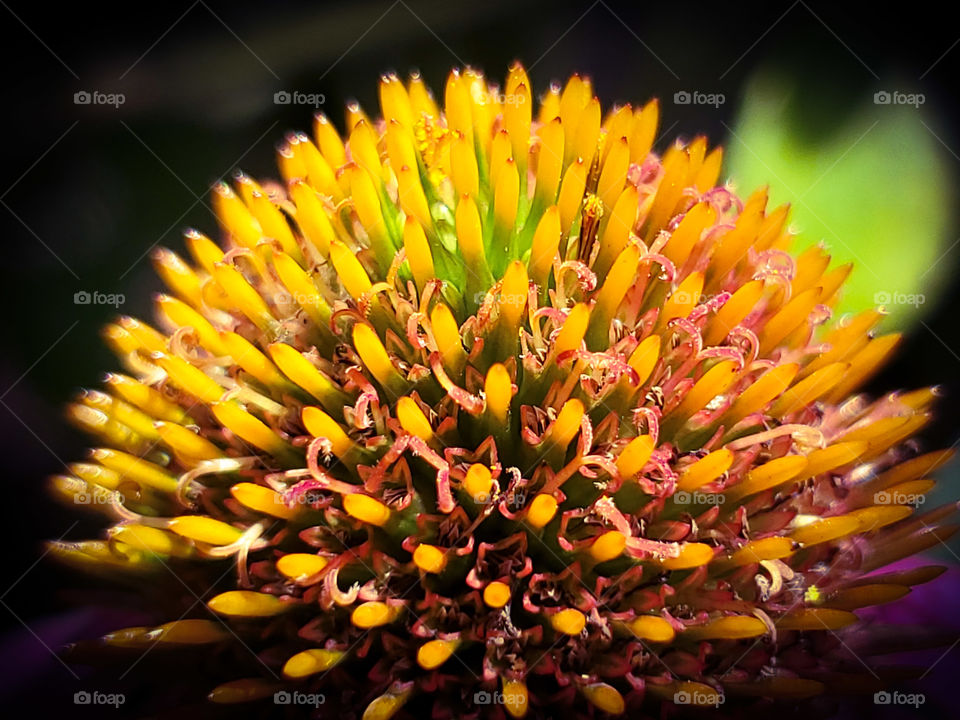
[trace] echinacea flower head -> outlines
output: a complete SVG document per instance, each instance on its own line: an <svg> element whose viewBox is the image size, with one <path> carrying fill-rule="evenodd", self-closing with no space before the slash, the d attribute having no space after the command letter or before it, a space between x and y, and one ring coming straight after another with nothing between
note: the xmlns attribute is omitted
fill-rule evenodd
<svg viewBox="0 0 960 720"><path fill-rule="evenodd" d="M99 642L127 649L241 645L260 657L259 673L202 689L215 704L268 703L295 691L324 697L323 714L379 720L395 717L554 717L665 711L687 704L733 707L867 688L880 676L844 655L844 635L857 625L856 608L893 601L943 568L868 574L945 539L952 505L914 517L915 503L949 453L920 454L912 437L929 421L933 389L870 398L855 394L895 350L898 335L873 335L881 310L838 319L830 313L851 266L834 267L819 246L792 256L787 206L769 209L764 188L744 198L718 183L722 155L701 137L654 152L659 104L603 110L588 79L575 76L536 99L523 67L514 64L500 89L472 70L451 73L439 103L418 76L380 80L381 119L350 105L343 137L319 114L312 135L289 134L279 151L280 183L241 176L212 190L221 242L190 230L184 255L161 249L152 258L169 291L157 297L157 327L123 316L105 331L126 372L107 375L105 390L84 392L69 412L101 445L52 483L59 493L113 518L105 539L51 544L60 559L111 575L128 574L145 588L169 584L185 567L231 586L166 625L119 630Z"/></svg>

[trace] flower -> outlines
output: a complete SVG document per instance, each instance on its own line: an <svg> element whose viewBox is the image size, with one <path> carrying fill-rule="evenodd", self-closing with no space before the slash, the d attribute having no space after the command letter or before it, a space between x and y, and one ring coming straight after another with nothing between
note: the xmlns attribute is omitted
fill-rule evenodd
<svg viewBox="0 0 960 720"><path fill-rule="evenodd" d="M313 138L291 133L278 153L283 184L240 176L212 191L224 244L192 230L185 237L192 264L168 249L154 253L155 267L171 291L156 298L160 330L125 316L104 333L129 373L107 375L105 391L84 392L69 414L104 444L52 482L59 494L115 518L105 540L51 543L53 554L74 564L159 584L183 566L216 577L228 559L233 587L210 598L206 609L157 627L120 629L102 641L121 648L247 644L274 674L237 678L210 690L212 702L324 703L326 711L385 720L419 704L434 717L619 714L644 705L712 705L813 697L877 675L843 666L841 633L858 621L853 609L892 601L939 573L939 567L866 575L942 540L952 506L913 517L947 451L920 455L912 438L929 420L935 389L890 394L874 402L854 393L897 347L898 335L872 336L880 311L834 321L830 310L851 266L835 267L819 246L791 256L787 206L768 210L765 189L743 199L718 181L722 154L700 138L653 153L659 105L616 107L604 117L589 80L576 76L542 96L536 118L527 73L514 64L501 91L473 69L450 74L441 111L419 76L380 80L381 121L350 105L345 143L325 116L317 115Z"/></svg>

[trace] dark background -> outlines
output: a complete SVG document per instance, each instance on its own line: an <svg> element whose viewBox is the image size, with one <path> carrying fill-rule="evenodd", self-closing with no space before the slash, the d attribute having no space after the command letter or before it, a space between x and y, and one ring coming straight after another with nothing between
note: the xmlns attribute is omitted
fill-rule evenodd
<svg viewBox="0 0 960 720"><path fill-rule="evenodd" d="M100 523L51 502L44 489L45 478L81 455L87 442L62 420L62 408L77 388L97 385L101 372L117 366L97 335L114 308L73 304L74 292L93 289L127 296L120 312L149 318L151 293L160 289L146 254L156 243L182 251L181 231L190 226L215 234L208 198L209 185L240 167L255 176L274 175L274 146L288 129L310 130L311 108L273 104L273 92L286 89L325 94L325 111L340 124L344 102L356 98L374 115L377 78L383 71L420 69L431 86L441 91L449 67L469 63L500 79L513 59L524 61L537 91L575 71L591 75L603 104L671 97L677 90L697 88L726 94L727 103L718 109L663 103L661 150L675 136L705 132L714 142L724 142L746 80L759 68L780 68L796 79L809 102L800 103L794 122L813 137L830 134L832 117L841 118L854 98L875 92L878 76L906 78L924 93L937 116L944 152L957 172L957 26L940 4L917 2L887 8L815 2L682 3L561 3L512 0L425 2L250 3L224 2L49 5L1 0L0 5L3 140L0 144L0 313L4 324L0 365L0 443L3 534L1 701L61 706L79 685L46 651L80 635L94 635L116 626L116 620L79 606L84 581L41 559L43 539L95 537ZM940 422L924 439L931 448L951 446L958 438L957 370L960 365L960 283L954 283L873 386L876 391L932 384L946 386ZM73 104L74 92L95 90L126 95L120 108ZM942 600L952 615L960 600Z"/></svg>

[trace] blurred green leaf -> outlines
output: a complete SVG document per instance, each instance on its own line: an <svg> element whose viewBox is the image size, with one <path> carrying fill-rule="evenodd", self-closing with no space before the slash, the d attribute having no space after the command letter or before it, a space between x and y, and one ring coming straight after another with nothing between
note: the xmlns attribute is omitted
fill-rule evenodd
<svg viewBox="0 0 960 720"><path fill-rule="evenodd" d="M855 267L838 308L840 314L883 304L891 314L884 322L887 329L907 329L931 308L954 263L953 240L947 236L954 191L948 168L949 152L934 136L935 126L925 105L875 104L872 93L837 108L835 98L825 98L799 88L786 79L769 74L757 76L748 86L727 145L727 172L743 192L764 184L770 185L771 206L790 201L792 226L799 231L797 250L822 241L837 264L853 260Z"/></svg>

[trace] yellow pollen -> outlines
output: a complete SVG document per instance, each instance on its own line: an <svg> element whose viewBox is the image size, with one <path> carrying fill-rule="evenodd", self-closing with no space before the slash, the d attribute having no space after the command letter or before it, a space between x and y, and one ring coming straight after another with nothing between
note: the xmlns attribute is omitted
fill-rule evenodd
<svg viewBox="0 0 960 720"><path fill-rule="evenodd" d="M309 242L313 244L324 258L329 257L330 247L336 236L321 200L315 190L302 181L295 181L291 186L291 196L297 208L296 220L299 228ZM314 182L331 194L339 194L336 182L322 158L320 167L328 177L323 180Z"/></svg>
<svg viewBox="0 0 960 720"><path fill-rule="evenodd" d="M768 320L759 336L760 342L760 355L766 356L792 332L800 325L806 321L808 316L820 299L822 290L819 286L808 290L791 299L780 311Z"/></svg>
<svg viewBox="0 0 960 720"><path fill-rule="evenodd" d="M540 129L540 145L536 181L535 196L546 205L554 204L559 186L564 157L564 127L559 119L554 119Z"/></svg>
<svg viewBox="0 0 960 720"><path fill-rule="evenodd" d="M398 693L388 692L373 700L364 711L361 720L389 720L404 706L412 691L406 690Z"/></svg>
<svg viewBox="0 0 960 720"><path fill-rule="evenodd" d="M559 226L565 235L569 232L577 215L579 214L585 190L587 173L589 168L583 159L578 157L570 165L564 174L556 207L559 212Z"/></svg>
<svg viewBox="0 0 960 720"><path fill-rule="evenodd" d="M808 464L807 456L800 455L790 455L769 461L749 471L745 479L723 492L732 499L756 493L778 486L796 478L805 470Z"/></svg>
<svg viewBox="0 0 960 720"><path fill-rule="evenodd" d="M333 265L340 279L348 293L355 299L358 299L371 290L372 284L366 272L358 259L342 242L334 241L330 247L330 254Z"/></svg>
<svg viewBox="0 0 960 720"><path fill-rule="evenodd" d="M471 268L479 269L486 266L486 258L483 244L481 220L476 204L470 195L462 195L456 207L455 216L456 230L460 248L465 260Z"/></svg>
<svg viewBox="0 0 960 720"><path fill-rule="evenodd" d="M860 522L855 516L846 515L826 518L803 526L791 532L791 538L796 542L806 546L827 542L859 531L861 526Z"/></svg>
<svg viewBox="0 0 960 720"><path fill-rule="evenodd" d="M738 373L734 361L724 360L711 368L695 383L681 402L672 413L683 419L700 410L713 398L726 392L734 382Z"/></svg>
<svg viewBox="0 0 960 720"><path fill-rule="evenodd" d="M486 605L493 608L502 608L510 601L511 593L510 587L504 583L499 581L493 581L484 588L483 594L483 598Z"/></svg>
<svg viewBox="0 0 960 720"><path fill-rule="evenodd" d="M242 617L271 617L285 612L290 606L275 596L253 591L229 591L217 595L208 602L210 609L217 613L222 615Z"/></svg>
<svg viewBox="0 0 960 720"><path fill-rule="evenodd" d="M177 487L176 478L159 466L155 464L124 452L111 449L99 448L91 451L91 457L110 470L114 471L125 479L139 483L163 492L174 492Z"/></svg>
<svg viewBox="0 0 960 720"><path fill-rule="evenodd" d="M277 455L285 455L288 451L288 446L285 441L263 422L233 402L219 402L212 405L213 414L221 424L243 440L266 452Z"/></svg>
<svg viewBox="0 0 960 720"><path fill-rule="evenodd" d="M164 530L134 523L116 526L109 531L110 539L115 542L121 542L135 549L166 556L183 557L189 557L193 552L190 544L175 534Z"/></svg>
<svg viewBox="0 0 960 720"><path fill-rule="evenodd" d="M590 333L588 337L588 345L593 349L605 348L609 343L610 326L617 310L636 278L640 254L638 245L632 244L623 250L614 262L596 295L596 303L591 313L590 322Z"/></svg>
<svg viewBox="0 0 960 720"><path fill-rule="evenodd" d="M158 248L151 255L154 267L165 283L173 292L194 307L200 306L202 302L202 293L201 280L190 266L186 263L175 253L165 248Z"/></svg>
<svg viewBox="0 0 960 720"><path fill-rule="evenodd" d="M192 327L201 345L213 355L220 356L227 354L227 351L222 343L218 332L202 315L185 303L169 296L161 294L157 296L157 305L160 312L167 317L173 327Z"/></svg>
<svg viewBox="0 0 960 720"><path fill-rule="evenodd" d="M627 247L635 224L638 208L638 191L631 183L620 195L615 204L603 232L600 237L600 248L594 266L594 270L599 277L604 277L617 256Z"/></svg>
<svg viewBox="0 0 960 720"><path fill-rule="evenodd" d="M850 368L849 363L837 362L823 367L786 390L769 411L775 417L783 417L799 410L831 391L843 378Z"/></svg>
<svg viewBox="0 0 960 720"><path fill-rule="evenodd" d="M294 259L285 253L273 253L273 264L281 281L296 302L320 329L329 326L330 309L326 302L317 291L313 281Z"/></svg>
<svg viewBox="0 0 960 720"><path fill-rule="evenodd" d="M703 272L696 272L691 274L681 282L665 302L661 311L660 322L661 326L665 326L672 319L686 317L700 301L704 280Z"/></svg>
<svg viewBox="0 0 960 720"><path fill-rule="evenodd" d="M626 545L626 538L623 533L615 530L611 530L599 536L590 547L590 555L598 562L605 562L620 556Z"/></svg>
<svg viewBox="0 0 960 720"><path fill-rule="evenodd" d="M683 470L677 484L677 489L682 491L691 492L716 480L728 470L734 461L734 453L727 449L720 449L705 456Z"/></svg>
<svg viewBox="0 0 960 720"><path fill-rule="evenodd" d="M231 357L243 370L268 387L284 387L288 384L281 373L277 369L268 357L258 350L254 345L238 334L233 332L221 332L221 341Z"/></svg>
<svg viewBox="0 0 960 720"><path fill-rule="evenodd" d="M231 494L239 503L252 510L283 519L291 519L299 513L299 508L291 508L286 505L281 495L270 488L252 483L239 483L232 486L230 490Z"/></svg>
<svg viewBox="0 0 960 720"><path fill-rule="evenodd" d="M324 114L319 113L315 115L314 130L314 137L320 150L334 168L338 168L346 164L346 152L340 136L335 127Z"/></svg>
<svg viewBox="0 0 960 720"><path fill-rule="evenodd" d="M510 377L505 367L501 364L495 363L489 370L485 379L484 390L487 408L495 420L504 427L508 421L508 416L513 392Z"/></svg>
<svg viewBox="0 0 960 720"><path fill-rule="evenodd" d="M386 524L390 518L392 513L389 507L369 496L355 493L344 496L343 501L344 510L353 517L363 522L381 527Z"/></svg>
<svg viewBox="0 0 960 720"><path fill-rule="evenodd" d="M765 623L758 618L751 616L722 616L709 621L703 625L688 627L683 634L684 638L697 641L706 640L716 640L729 639L733 640L754 638L767 634L768 629Z"/></svg>
<svg viewBox="0 0 960 720"><path fill-rule="evenodd" d="M213 276L218 285L223 289L233 306L238 309L262 331L269 334L273 332L276 321L269 307L261 296L234 266L223 263L216 263L213 269Z"/></svg>
<svg viewBox="0 0 960 720"><path fill-rule="evenodd" d="M171 448L182 458L188 459L192 465L200 461L222 457L223 453L212 443L191 430L175 423L165 422L156 422L155 427L162 442Z"/></svg>
<svg viewBox="0 0 960 720"><path fill-rule="evenodd" d="M442 303L438 303L433 309L430 319L433 335L443 359L443 363L448 372L459 374L465 362L466 358L461 339L459 328L449 308Z"/></svg>
<svg viewBox="0 0 960 720"><path fill-rule="evenodd" d="M408 167L404 166L397 171L398 193L398 198L401 208L407 216L415 218L422 228L430 228L433 224L425 194L415 167ZM408 253L412 252L408 249Z"/></svg>
<svg viewBox="0 0 960 720"><path fill-rule="evenodd" d="M324 557L308 553L288 553L277 560L276 567L279 572L291 579L306 578L317 574L328 564L328 560Z"/></svg>
<svg viewBox="0 0 960 720"><path fill-rule="evenodd" d="M351 620L352 624L361 629L368 629L384 625L393 621L397 614L396 610L385 603L377 601L370 601L357 606L353 611L351 615Z"/></svg>
<svg viewBox="0 0 960 720"><path fill-rule="evenodd" d="M640 638L651 642L664 643L670 642L674 639L676 632L673 627L668 621L661 617L652 615L641 615L629 623L629 628L633 634Z"/></svg>
<svg viewBox="0 0 960 720"><path fill-rule="evenodd" d="M453 185L459 195L468 195L475 198L480 191L480 178L477 168L477 156L473 149L473 142L469 140L460 133L456 133L450 146L450 168L453 180Z"/></svg>
<svg viewBox="0 0 960 720"><path fill-rule="evenodd" d="M717 345L727 336L732 329L741 323L754 308L763 294L764 284L762 280L754 280L745 284L735 291L710 322L703 336L705 345Z"/></svg>
<svg viewBox="0 0 960 720"><path fill-rule="evenodd" d="M679 271L695 246L700 240L704 230L714 223L716 214L711 205L705 202L700 202L692 207L685 215L671 235L662 253L671 260Z"/></svg>
<svg viewBox="0 0 960 720"><path fill-rule="evenodd" d="M218 245L205 235L195 230L188 230L185 234L185 243L191 255L194 259L207 273L212 275L213 268L215 264L222 261L224 254Z"/></svg>
<svg viewBox="0 0 960 720"><path fill-rule="evenodd" d="M641 163L650 150L655 139L659 118L659 103L658 99L653 99L635 113L630 139L630 163Z"/></svg>
<svg viewBox="0 0 960 720"><path fill-rule="evenodd" d="M825 448L815 450L808 455L808 464L804 472L804 477L814 477L858 461L868 448L868 443L861 441L838 442Z"/></svg>
<svg viewBox="0 0 960 720"><path fill-rule="evenodd" d="M730 427L748 415L764 408L773 400L782 394L791 385L799 370L799 365L795 363L788 363L778 366L767 372L759 378L750 386L744 390L724 416L724 420Z"/></svg>
<svg viewBox="0 0 960 720"><path fill-rule="evenodd" d="M528 280L526 268L518 261L513 261L508 267L501 286L501 291L499 300L500 316L505 325L514 332L520 324L527 298Z"/></svg>
<svg viewBox="0 0 960 720"><path fill-rule="evenodd" d="M572 608L568 608L558 612L550 617L550 622L554 630L569 635L579 635L584 628L586 623L586 618L583 613L578 610Z"/></svg>
<svg viewBox="0 0 960 720"><path fill-rule="evenodd" d="M213 190L213 208L222 227L239 245L253 249L258 244L262 235L260 225L241 200L225 183L218 183Z"/></svg>
<svg viewBox="0 0 960 720"><path fill-rule="evenodd" d="M406 257L411 269L418 291L422 293L427 283L435 277L435 271L430 247L420 222L412 215L408 215L405 221L403 231L403 238Z"/></svg>
<svg viewBox="0 0 960 720"><path fill-rule="evenodd" d="M422 570L429 573L436 574L441 573L446 566L447 560L444 550L435 546L427 544L420 544L415 550L413 554L414 563Z"/></svg>
<svg viewBox="0 0 960 720"><path fill-rule="evenodd" d="M661 343L660 335L653 335L640 342L628 359L628 363L637 374L638 378L638 387L646 383L654 369L659 358Z"/></svg>
<svg viewBox="0 0 960 720"><path fill-rule="evenodd" d="M283 668L283 674L287 677L293 679L301 679L317 673L327 672L345 657L345 652L321 649L309 649L296 654L288 659Z"/></svg>
<svg viewBox="0 0 960 720"><path fill-rule="evenodd" d="M404 381L393 365L385 348L373 328L363 323L357 323L353 329L353 345L364 364L378 382L386 388L396 388Z"/></svg>
<svg viewBox="0 0 960 720"><path fill-rule="evenodd" d="M734 566L743 566L769 560L782 559L792 554L794 550L794 541L788 537L769 537L750 541L733 553L729 561Z"/></svg>
<svg viewBox="0 0 960 720"><path fill-rule="evenodd" d="M423 413L414 399L410 397L403 397L398 401L396 409L398 420L405 431L425 441L430 441L433 437L433 431L429 421Z"/></svg>
<svg viewBox="0 0 960 720"><path fill-rule="evenodd" d="M625 710L625 701L621 694L613 687L605 683L595 683L581 687L581 690L588 701L602 712L608 713L614 715L621 715Z"/></svg>
<svg viewBox="0 0 960 720"><path fill-rule="evenodd" d="M699 567L708 563L714 558L714 551L712 547L702 543L686 542L681 545L680 554L675 557L670 557L662 559L659 563L664 569L671 570L681 570Z"/></svg>
<svg viewBox="0 0 960 720"><path fill-rule="evenodd" d="M647 435L641 435L630 441L617 457L617 468L623 478L632 478L642 470L651 456L654 449L654 443L652 437Z"/></svg>
<svg viewBox="0 0 960 720"><path fill-rule="evenodd" d="M354 443L337 422L320 408L312 406L306 406L301 413L301 418L305 428L314 437L323 437L329 440L333 453L338 457L342 457L354 447Z"/></svg>
<svg viewBox="0 0 960 720"><path fill-rule="evenodd" d="M353 160L369 173L372 178L378 178L382 173L382 169L377 148L378 134L366 121L361 121L354 126L349 136L348 145Z"/></svg>
<svg viewBox="0 0 960 720"><path fill-rule="evenodd" d="M557 254L561 231L561 221L557 206L552 206L546 210L538 223L533 239L528 268L531 280L542 289L547 286L554 259ZM579 208L579 198L577 202Z"/></svg>
<svg viewBox="0 0 960 720"><path fill-rule="evenodd" d="M427 642L419 648L417 654L417 662L425 670L434 670L444 664L453 654L458 646L458 642L453 640L447 640L438 639Z"/></svg>
<svg viewBox="0 0 960 720"><path fill-rule="evenodd" d="M555 446L561 448L566 448L580 430L581 424L585 411L582 401L574 398L566 401L547 433L544 443L550 446Z"/></svg>
<svg viewBox="0 0 960 720"><path fill-rule="evenodd" d="M171 519L168 524L169 529L181 536L189 539L213 545L228 545L238 540L242 535L242 531L224 522L203 516L180 516Z"/></svg>
<svg viewBox="0 0 960 720"><path fill-rule="evenodd" d="M530 525L537 529L541 529L551 521L556 513L558 506L556 499L547 494L542 493L535 496L528 510L526 522Z"/></svg>
<svg viewBox="0 0 960 720"><path fill-rule="evenodd" d="M355 210L362 224L370 237L372 243L376 245L377 241L385 232L379 198L370 173L366 168L351 164L346 167L346 176L347 176Z"/></svg>
<svg viewBox="0 0 960 720"><path fill-rule="evenodd" d="M629 143L626 137L621 137L609 143L610 147L599 178L597 188L597 194L606 206L612 209L623 188L629 165Z"/></svg>
<svg viewBox="0 0 960 720"><path fill-rule="evenodd" d="M173 384L203 402L208 404L217 402L224 393L224 389L215 381L199 369L179 357L168 355L159 355L154 357L154 361L166 372Z"/></svg>
<svg viewBox="0 0 960 720"><path fill-rule="evenodd" d="M467 472L463 482L463 486L466 491L476 503L481 504L489 502L495 483L493 479L489 468L485 465L479 463L471 465Z"/></svg>
<svg viewBox="0 0 960 720"><path fill-rule="evenodd" d="M113 392L148 415L162 421L177 423L189 423L189 417L179 406L166 399L158 390L128 376L110 373L106 378L106 383Z"/></svg>

